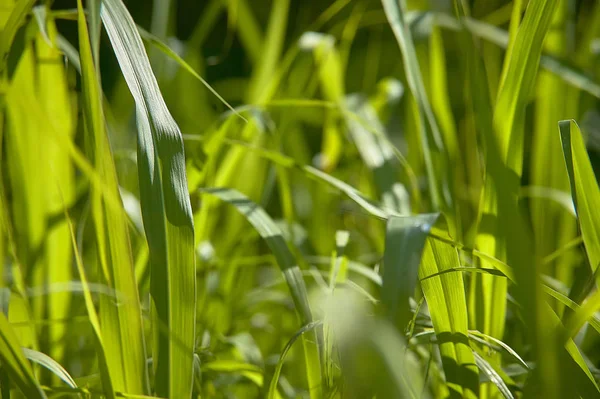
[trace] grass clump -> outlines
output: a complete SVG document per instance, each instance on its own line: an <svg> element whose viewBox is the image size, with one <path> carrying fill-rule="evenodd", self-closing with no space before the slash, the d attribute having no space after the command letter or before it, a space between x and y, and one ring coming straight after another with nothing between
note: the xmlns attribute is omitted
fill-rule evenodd
<svg viewBox="0 0 600 399"><path fill-rule="evenodd" d="M530 398L595 398L600 396L600 302L599 285L600 241L597 126L600 93L597 44L600 33L600 3L575 0L488 0L436 2L413 0L303 2L298 0L160 1L87 0L46 2L5 0L0 8L0 171L0 253L3 267L0 282L0 391L2 397L249 398Z"/></svg>

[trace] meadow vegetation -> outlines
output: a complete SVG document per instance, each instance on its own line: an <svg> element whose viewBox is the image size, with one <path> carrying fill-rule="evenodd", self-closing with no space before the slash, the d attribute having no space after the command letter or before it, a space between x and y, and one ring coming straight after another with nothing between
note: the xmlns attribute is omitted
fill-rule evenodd
<svg viewBox="0 0 600 399"><path fill-rule="evenodd" d="M2 398L442 398L600 398L600 191L596 176L600 163L600 2L593 0L54 0L0 0L0 393Z"/></svg>

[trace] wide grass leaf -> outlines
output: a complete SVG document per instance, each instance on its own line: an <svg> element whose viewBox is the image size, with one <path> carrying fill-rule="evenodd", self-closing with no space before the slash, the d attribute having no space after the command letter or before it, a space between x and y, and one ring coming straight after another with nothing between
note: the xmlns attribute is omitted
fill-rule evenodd
<svg viewBox="0 0 600 399"><path fill-rule="evenodd" d="M79 29L80 61L82 73L84 113L86 128L86 143L98 174L105 184L102 189L92 188L91 197L91 212L94 223L102 281L106 286L119 292L121 296L118 303L108 296L100 295L100 319L105 351L113 385L115 390L132 394L142 394L149 393L148 381L146 369L146 352L142 322L142 314L134 271L129 235L127 216L123 207L114 208L105 201L105 195L120 198L116 171L107 133L102 106L102 93L95 62L92 56L92 48L81 1L79 4Z"/></svg>
<svg viewBox="0 0 600 399"><path fill-rule="evenodd" d="M134 22L121 0L106 0L103 5L101 16L127 84L135 100L138 132L138 173L143 221L150 251L151 281L150 287L154 319L155 345L153 353L155 372L155 388L157 395L165 397L189 398L192 393L196 303L194 233L192 211L187 186L183 142L180 130L166 106ZM169 334L165 334L157 325L167 326Z"/></svg>
<svg viewBox="0 0 600 399"><path fill-rule="evenodd" d="M479 390L478 373L473 352L469 346L466 298L463 279L461 274L455 273L442 274L436 277L426 278L430 275L439 273L446 269L459 266L459 258L457 250L449 245L438 240L429 239L426 243L421 264L419 271L423 292L427 302L433 325L439 344L448 388L464 397L477 397Z"/></svg>

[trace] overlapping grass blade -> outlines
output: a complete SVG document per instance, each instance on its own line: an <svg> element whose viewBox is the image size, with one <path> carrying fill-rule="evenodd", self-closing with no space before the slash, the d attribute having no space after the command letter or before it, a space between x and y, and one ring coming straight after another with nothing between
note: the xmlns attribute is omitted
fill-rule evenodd
<svg viewBox="0 0 600 399"><path fill-rule="evenodd" d="M265 241L275 256L289 289L302 325L308 325L314 321L309 303L307 290L298 264L287 245L279 228L262 208L234 189L216 188L208 188L201 191L213 195L230 204L249 221ZM320 381L321 371L319 356L319 350L317 346L316 332L310 339L303 337L307 369L309 374L308 382ZM311 395L317 395L321 392L320 382L318 386L310 386Z"/></svg>
<svg viewBox="0 0 600 399"><path fill-rule="evenodd" d="M161 94L140 37L133 21L121 0L106 0L103 6L101 16L127 84L135 100L138 132L138 171L143 221L150 250L152 304L155 323L162 323L176 339L185 345L175 345L175 340L163 334L155 327L155 345L153 353L155 372L155 389L158 396L189 398L192 392L196 304L194 231L191 207L186 179L183 142L179 129L168 110Z"/></svg>
<svg viewBox="0 0 600 399"><path fill-rule="evenodd" d="M102 282L119 293L121 297L118 304L108 296L100 295L100 319L105 353L111 375L114 390L133 394L149 393L148 380L146 369L146 354L143 330L141 309L133 265L129 236L127 216L122 206L115 209L105 203L104 194L96 188L92 188L91 201L92 216L95 228ZM118 198L119 192L117 177L107 133L102 106L102 97L96 64L93 59L90 38L81 2L79 2L78 26L79 30L80 57L82 72L84 114L87 136L87 146L99 175L104 182L110 196Z"/></svg>
<svg viewBox="0 0 600 399"><path fill-rule="evenodd" d="M112 399L116 398L105 352L99 318L95 308L85 271L82 259L77 246L75 232L72 224L66 212L65 213L70 232L71 240L75 257L75 261L83 289L83 293L86 310L92 328L94 341L97 353L100 376L103 386L103 393L108 399Z"/></svg>
<svg viewBox="0 0 600 399"><path fill-rule="evenodd" d="M4 25L0 38L0 74L2 74L6 68L8 55L18 30L25 22L27 16L35 4L37 0L24 0L22 1L17 1L11 11L8 19Z"/></svg>
<svg viewBox="0 0 600 399"><path fill-rule="evenodd" d="M302 336L306 333L318 327L322 324L320 321L315 321L304 326L291 338L285 346L280 356L275 369L273 376L269 385L269 389L267 395L267 399L275 399L280 397L277 388L278 383L284 363L287 354L292 347L296 340Z"/></svg>
<svg viewBox="0 0 600 399"><path fill-rule="evenodd" d="M0 360L4 371L6 371L12 382L25 394L27 398L47 398L39 385L34 375L30 365L23 354L21 347L4 313L0 312Z"/></svg>
<svg viewBox="0 0 600 399"><path fill-rule="evenodd" d="M455 224L452 200L447 196L442 194L446 191L453 192L453 187L445 173L449 173L448 156L443 139L426 93L412 36L410 29L405 19L405 0L382 0L383 5L386 16L400 47L409 87L418 105L420 132L424 160L426 166L430 192L434 209L444 211L454 231Z"/></svg>
<svg viewBox="0 0 600 399"><path fill-rule="evenodd" d="M444 274L429 279L425 277L459 265L459 259L457 250L445 243L435 240L429 239L426 243L421 264L419 271L423 292L426 299L434 328L439 343L442 360L448 388L464 397L477 397L479 390L478 372L475 363L475 359L468 341L468 323L466 299L462 275L456 273Z"/></svg>

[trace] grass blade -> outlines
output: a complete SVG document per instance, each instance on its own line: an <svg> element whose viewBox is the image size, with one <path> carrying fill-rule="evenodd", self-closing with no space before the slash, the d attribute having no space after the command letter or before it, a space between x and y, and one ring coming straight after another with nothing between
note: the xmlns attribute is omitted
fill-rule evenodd
<svg viewBox="0 0 600 399"><path fill-rule="evenodd" d="M135 24L121 0L106 0L103 5L101 16L127 84L135 100L138 131L138 171L143 221L150 251L152 304L156 322L165 325L174 338L170 339L155 326L154 364L155 368L155 390L160 397L191 397L193 380L193 352L195 336L195 322L196 306L194 232L193 220L186 178L183 143L180 130L166 107ZM177 340L185 345L176 345Z"/></svg>
<svg viewBox="0 0 600 399"><path fill-rule="evenodd" d="M592 271L595 272L600 263L600 215L597 210L600 209L600 192L592 166L589 159L584 141L577 123L573 120L559 121L559 129L562 145L564 158L569 178L572 198L577 214L580 229L586 251Z"/></svg>
<svg viewBox="0 0 600 399"><path fill-rule="evenodd" d="M116 209L109 206L104 199L105 194L98 189L92 188L92 215L94 222L102 280L103 284L117 291L122 297L118 303L108 296L100 296L100 317L105 353L111 375L111 379L115 390L132 394L142 394L149 393L148 380L146 369L146 354L140 302L134 271L129 236L127 217L122 206ZM96 169L110 197L119 198L118 182L111 149L109 144L102 106L102 94L95 62L92 55L92 48L82 5L79 1L78 25L79 29L80 61L82 70L84 113L89 151L95 162Z"/></svg>
<svg viewBox="0 0 600 399"><path fill-rule="evenodd" d="M440 347L448 388L464 397L477 397L479 390L478 374L473 353L468 343L468 326L466 300L462 275L457 273L444 274L431 278L426 278L430 275L439 273L445 269L459 266L459 257L456 249L438 240L429 239L426 244L419 272L424 295L427 301L433 325Z"/></svg>

